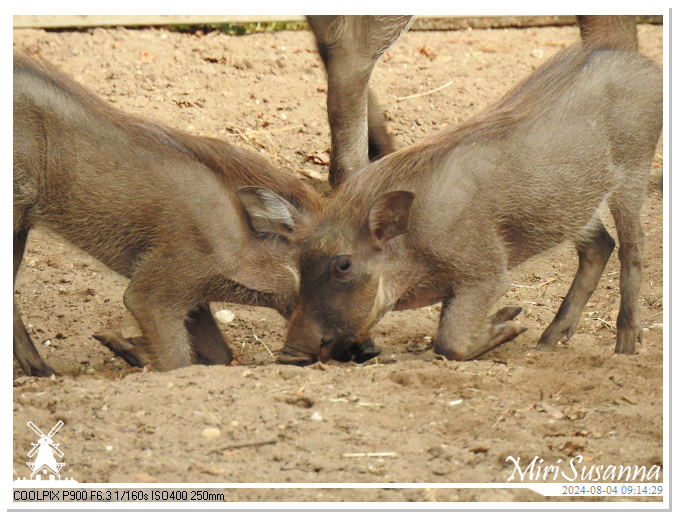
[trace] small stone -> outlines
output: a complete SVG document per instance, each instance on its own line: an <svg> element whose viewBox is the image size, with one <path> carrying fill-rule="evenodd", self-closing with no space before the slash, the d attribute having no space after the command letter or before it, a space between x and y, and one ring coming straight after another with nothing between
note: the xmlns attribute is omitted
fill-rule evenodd
<svg viewBox="0 0 679 520"><path fill-rule="evenodd" d="M202 432L202 436L207 439L214 439L219 437L221 433L219 429L215 427L207 427L209 428L205 428Z"/></svg>
<svg viewBox="0 0 679 520"><path fill-rule="evenodd" d="M314 412L310 417L311 420L316 421L322 421L323 419L321 415L317 412Z"/></svg>
<svg viewBox="0 0 679 520"><path fill-rule="evenodd" d="M449 474L453 470L449 462L437 461L431 465L431 470L435 475L442 476Z"/></svg>
<svg viewBox="0 0 679 520"><path fill-rule="evenodd" d="M232 311L225 309L215 312L215 317L218 322L224 325L231 323L235 319L235 315Z"/></svg>
<svg viewBox="0 0 679 520"><path fill-rule="evenodd" d="M111 452L113 450L113 446L111 445L107 445L106 444L105 449L107 452Z"/></svg>

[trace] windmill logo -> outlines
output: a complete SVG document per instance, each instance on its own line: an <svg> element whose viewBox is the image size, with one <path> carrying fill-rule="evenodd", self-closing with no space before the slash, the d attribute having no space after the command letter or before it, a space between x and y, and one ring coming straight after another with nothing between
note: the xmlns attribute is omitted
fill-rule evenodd
<svg viewBox="0 0 679 520"><path fill-rule="evenodd" d="M44 434L31 420L26 424L31 430L39 436L38 442L32 443L32 447L28 454L29 459L35 457L33 461L26 462L26 464L32 471L30 479L43 480L43 476L49 475L49 480L61 480L60 470L64 467L65 463L57 461L55 457L63 458L64 454L59 448L59 443L55 443L53 439L54 436L64 424L60 419L52 428L48 434Z"/></svg>

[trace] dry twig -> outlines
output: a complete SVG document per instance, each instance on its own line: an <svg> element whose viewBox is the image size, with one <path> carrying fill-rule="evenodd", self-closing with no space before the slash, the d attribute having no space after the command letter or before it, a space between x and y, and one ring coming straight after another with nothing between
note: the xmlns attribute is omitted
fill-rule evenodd
<svg viewBox="0 0 679 520"><path fill-rule="evenodd" d="M432 94L441 90L453 84L453 81L449 81L449 82L441 86L431 90L402 97L396 97L396 100L399 101L425 96Z"/></svg>
<svg viewBox="0 0 679 520"><path fill-rule="evenodd" d="M359 452L355 453L343 453L342 456L346 458L367 457L393 457L397 456L397 452Z"/></svg>
<svg viewBox="0 0 679 520"><path fill-rule="evenodd" d="M517 284L514 283L510 284L510 286L522 288L535 289L540 288L547 285L552 283L558 280L558 277L555 277L534 286Z"/></svg>
<svg viewBox="0 0 679 520"><path fill-rule="evenodd" d="M594 320L599 321L605 324L607 328L611 329L609 330L614 330L615 328L614 324L605 320L601 318L595 317Z"/></svg>
<svg viewBox="0 0 679 520"><path fill-rule="evenodd" d="M269 348L262 340L258 338L256 334L253 334L254 339L260 343L262 344L269 354L274 362L276 358Z"/></svg>
<svg viewBox="0 0 679 520"><path fill-rule="evenodd" d="M209 452L211 454L215 454L227 451L249 447L255 447L265 445L273 444L277 443L277 439L271 439L269 440L258 441L250 442L240 443L228 445L221 448L218 448Z"/></svg>

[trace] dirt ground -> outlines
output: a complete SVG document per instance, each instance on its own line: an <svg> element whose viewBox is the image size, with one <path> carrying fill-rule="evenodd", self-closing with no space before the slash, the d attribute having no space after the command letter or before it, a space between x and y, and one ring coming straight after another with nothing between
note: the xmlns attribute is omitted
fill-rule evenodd
<svg viewBox="0 0 679 520"><path fill-rule="evenodd" d="M478 361L459 363L436 359L431 349L418 352L409 347L430 341L436 330L440 306L387 314L373 332L383 354L364 365L335 363L308 367L280 366L273 361L284 340L286 321L270 309L215 303L212 310L231 309L236 318L221 330L238 357L233 366L193 366L164 374L130 368L91 337L110 325L134 336L135 324L121 303L126 281L47 230L33 230L14 290L25 323L43 358L62 375L46 379L29 378L14 364L14 478L30 476L25 463L35 435L26 425L29 420L47 431L60 419L65 424L56 436L64 454L62 475L84 482L120 483L297 483L389 483L506 482L512 472L509 455L527 463L537 455L548 465L580 455L587 465L662 465L663 457L663 211L663 199L655 178L662 169L662 148L658 148L642 217L646 234L641 309L645 337L635 356L613 355L618 298L618 259L614 253L573 337L548 353L534 351L538 337L553 317L574 276L578 256L568 243L528 262L512 273L512 287L497 306L521 305L525 311L517 318L529 331ZM79 31L14 30L14 46L44 57L119 108L194 133L218 137L259 152L325 191L330 138L325 109L326 79L311 33L304 31L229 36L218 32L191 34L163 29L102 28ZM558 50L579 38L577 27L408 32L381 59L371 80L393 134L401 147L477 113ZM265 501L531 501L543 498L528 490L496 489L254 489L226 490L226 500ZM639 25L640 51L662 64L662 26ZM608 213L604 222L614 230Z"/></svg>

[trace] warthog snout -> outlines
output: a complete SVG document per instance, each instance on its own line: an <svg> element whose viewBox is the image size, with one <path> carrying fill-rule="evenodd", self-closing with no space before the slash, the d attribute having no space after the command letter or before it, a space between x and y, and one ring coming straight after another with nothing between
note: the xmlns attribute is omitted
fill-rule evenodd
<svg viewBox="0 0 679 520"><path fill-rule="evenodd" d="M306 365L320 361L324 363L332 359L343 362L348 362L352 360L358 363L363 363L379 355L382 350L370 339L359 342L344 336L327 333L315 320L307 318L308 314L298 308L293 314L290 323L283 350L279 352L277 359L279 363L289 364Z"/></svg>

